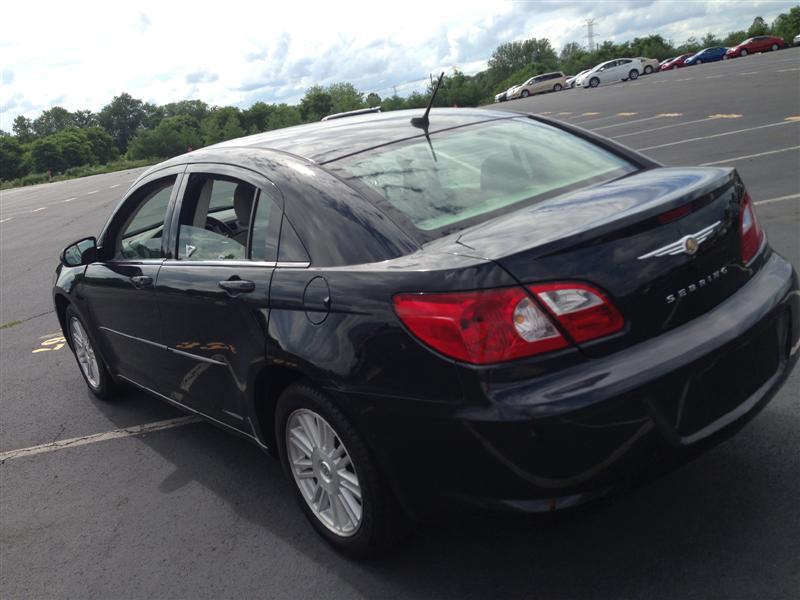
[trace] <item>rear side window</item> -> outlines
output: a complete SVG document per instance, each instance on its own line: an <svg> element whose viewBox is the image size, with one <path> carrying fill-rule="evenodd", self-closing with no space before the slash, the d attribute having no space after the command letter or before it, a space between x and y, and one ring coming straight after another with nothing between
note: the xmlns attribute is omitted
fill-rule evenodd
<svg viewBox="0 0 800 600"><path fill-rule="evenodd" d="M634 164L584 139L551 126L525 118L511 118L430 134L430 145L424 138L388 146L331 163L348 182L363 191L387 212L399 216L424 239L432 239L548 197L593 183L607 181L637 170Z"/></svg>
<svg viewBox="0 0 800 600"><path fill-rule="evenodd" d="M176 255L179 260L206 261L264 259L266 255L269 223L277 208L267 195L252 184L225 176L195 173L191 175L181 204Z"/></svg>

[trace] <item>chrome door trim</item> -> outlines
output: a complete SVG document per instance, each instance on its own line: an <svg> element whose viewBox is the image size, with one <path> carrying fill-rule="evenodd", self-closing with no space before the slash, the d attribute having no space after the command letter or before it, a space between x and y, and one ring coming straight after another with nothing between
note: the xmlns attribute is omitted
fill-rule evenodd
<svg viewBox="0 0 800 600"><path fill-rule="evenodd" d="M228 366L228 363L181 350L167 346L163 344L121 332L104 326L100 326L99 329L105 331L156 347L163 350L188 357L199 361L222 366Z"/></svg>

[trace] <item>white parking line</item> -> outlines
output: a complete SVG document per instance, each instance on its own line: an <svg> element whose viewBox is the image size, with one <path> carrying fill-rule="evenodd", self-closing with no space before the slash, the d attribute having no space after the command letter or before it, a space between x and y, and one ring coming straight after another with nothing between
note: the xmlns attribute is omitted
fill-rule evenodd
<svg viewBox="0 0 800 600"><path fill-rule="evenodd" d="M599 131L602 129L610 129L613 127L620 127L623 125L632 125L635 123L643 123L646 121L651 121L654 119L662 119L666 117L680 117L683 113L662 113L653 117L646 117L643 119L635 119L632 121L625 121L621 123L615 123L612 125L604 125L601 127L596 127L591 131ZM623 115L620 112L618 116Z"/></svg>
<svg viewBox="0 0 800 600"><path fill-rule="evenodd" d="M72 201L76 199L76 197L73 197L66 199L61 202L67 203Z"/></svg>
<svg viewBox="0 0 800 600"><path fill-rule="evenodd" d="M711 76L707 76L703 79L710 79L721 78L725 76L726 75L713 75Z"/></svg>
<svg viewBox="0 0 800 600"><path fill-rule="evenodd" d="M33 213L37 212L42 211L47 209L47 207L40 207L31 211L29 211Z"/></svg>
<svg viewBox="0 0 800 600"><path fill-rule="evenodd" d="M107 189L112 189L116 188L120 186L120 184L116 184L111 186Z"/></svg>
<svg viewBox="0 0 800 600"><path fill-rule="evenodd" d="M755 205L761 205L779 202L787 200L796 199L800 198L800 193L796 194L793 194L780 197L773 198L754 202Z"/></svg>
<svg viewBox="0 0 800 600"><path fill-rule="evenodd" d="M0 218L0 223L8 222L9 221L13 219L13 217L7 217L9 218L1 219Z"/></svg>
<svg viewBox="0 0 800 600"><path fill-rule="evenodd" d="M712 120L716 120L716 117L708 117L700 119L672 124L654 128L623 134L616 136L611 136L615 139L651 132L674 127L691 124Z"/></svg>
<svg viewBox="0 0 800 600"><path fill-rule="evenodd" d="M39 445L15 450L11 450L0 453L0 462L23 457L109 440L129 437L160 430L177 427L202 421L197 416L186 416L167 420L118 429L102 433L61 440Z"/></svg>
<svg viewBox="0 0 800 600"><path fill-rule="evenodd" d="M742 76L746 75L750 75L757 74L760 72L756 71L752 71L754 72L742 72L738 74Z"/></svg>
<svg viewBox="0 0 800 600"><path fill-rule="evenodd" d="M800 67L795 67L797 68L779 69L778 68L777 72L783 72L800 71Z"/></svg>
<svg viewBox="0 0 800 600"><path fill-rule="evenodd" d="M99 192L99 190L95 190L88 192L87 195L91 195Z"/></svg>
<svg viewBox="0 0 800 600"><path fill-rule="evenodd" d="M726 164L730 162L765 156L795 150L800 150L800 146L789 147L780 149L753 154L730 158L724 160L702 163L701 166L710 166L720 164Z"/></svg>
<svg viewBox="0 0 800 600"><path fill-rule="evenodd" d="M742 129L705 136L697 137L648 147L638 148L635 150L642 151L651 150L666 147L699 141L737 134L767 128L789 124L798 123L798 121L781 121L783 122L773 123L765 125Z"/></svg>

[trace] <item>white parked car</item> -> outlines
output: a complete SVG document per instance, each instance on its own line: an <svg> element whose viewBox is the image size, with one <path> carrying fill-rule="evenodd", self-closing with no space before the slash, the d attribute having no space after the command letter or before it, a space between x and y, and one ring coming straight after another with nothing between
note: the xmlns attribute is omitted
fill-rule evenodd
<svg viewBox="0 0 800 600"><path fill-rule="evenodd" d="M576 75L567 78L566 83L568 88L574 88L578 79L590 71L592 69L585 69L580 72Z"/></svg>
<svg viewBox="0 0 800 600"><path fill-rule="evenodd" d="M642 70L641 74L647 75L659 70L660 63L658 59L652 58L640 57L636 58L641 61L642 65Z"/></svg>
<svg viewBox="0 0 800 600"><path fill-rule="evenodd" d="M495 103L511 100L513 92L515 91L518 86L512 86L507 90L500 93L495 96Z"/></svg>
<svg viewBox="0 0 800 600"><path fill-rule="evenodd" d="M800 33L793 38L793 46L800 46Z"/></svg>
<svg viewBox="0 0 800 600"><path fill-rule="evenodd" d="M622 58L607 61L598 65L583 75L576 81L576 85L586 88L592 87L596 87L602 83L609 83L621 80L625 81L629 79L636 80L643 71L643 66L639 59Z"/></svg>

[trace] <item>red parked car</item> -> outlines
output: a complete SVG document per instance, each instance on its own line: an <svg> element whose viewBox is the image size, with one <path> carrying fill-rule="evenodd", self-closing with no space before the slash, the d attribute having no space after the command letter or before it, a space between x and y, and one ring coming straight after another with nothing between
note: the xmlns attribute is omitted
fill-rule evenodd
<svg viewBox="0 0 800 600"><path fill-rule="evenodd" d="M659 67L659 71L665 71L683 67L687 65L684 64L689 57L694 56L695 53L687 53L679 56L665 63Z"/></svg>
<svg viewBox="0 0 800 600"><path fill-rule="evenodd" d="M788 47L786 43L782 38L771 36L754 36L742 42L737 46L729 48L726 54L726 58L733 58L743 56L757 52L774 51Z"/></svg>

